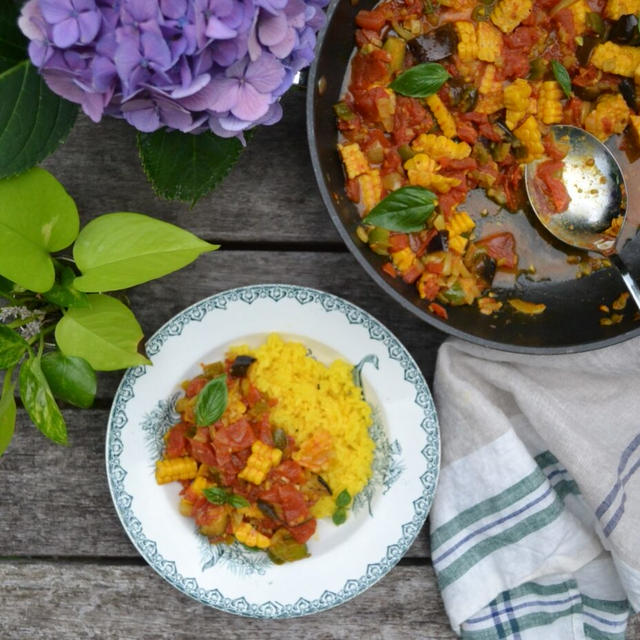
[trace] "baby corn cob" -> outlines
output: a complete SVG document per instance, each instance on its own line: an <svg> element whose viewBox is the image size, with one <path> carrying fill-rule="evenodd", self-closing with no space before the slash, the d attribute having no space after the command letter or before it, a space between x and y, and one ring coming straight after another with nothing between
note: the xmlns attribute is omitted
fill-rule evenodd
<svg viewBox="0 0 640 640"><path fill-rule="evenodd" d="M585 119L584 124L584 128L601 140L606 140L610 135L620 133L624 130L629 121L630 111L623 97L619 94L604 94L598 98L595 109L592 110Z"/></svg>
<svg viewBox="0 0 640 640"><path fill-rule="evenodd" d="M477 26L477 58L482 61L489 62L496 62L500 56L502 51L502 37L499 31L488 22L479 22Z"/></svg>
<svg viewBox="0 0 640 640"><path fill-rule="evenodd" d="M364 154L357 143L350 143L352 144L343 145L339 144L338 147L340 153L344 164L347 175L350 179L353 179L360 175L369 171L369 164Z"/></svg>
<svg viewBox="0 0 640 640"><path fill-rule="evenodd" d="M452 116L442 101L437 94L433 94L426 98L426 102L437 121L444 135L448 138L452 138L456 136L457 131L455 122Z"/></svg>
<svg viewBox="0 0 640 640"><path fill-rule="evenodd" d="M371 210L380 200L382 196L382 182L379 170L377 169L373 169L368 172L358 176L358 180L360 188L361 202L366 212Z"/></svg>
<svg viewBox="0 0 640 640"><path fill-rule="evenodd" d="M449 248L458 253L463 254L467 244L468 243L468 239L460 235L456 235L449 238L448 244Z"/></svg>
<svg viewBox="0 0 640 640"><path fill-rule="evenodd" d="M473 23L465 21L457 21L454 24L458 37L458 55L461 61L470 61L476 59L478 51L478 44L476 36L476 32Z"/></svg>
<svg viewBox="0 0 640 640"><path fill-rule="evenodd" d="M604 17L614 20L618 19L623 15L627 15L631 14L636 15L640 12L640 0L608 0L604 12Z"/></svg>
<svg viewBox="0 0 640 640"><path fill-rule="evenodd" d="M550 80L542 83L538 98L538 115L544 124L550 124L562 122L562 101L563 95L561 87L556 81Z"/></svg>
<svg viewBox="0 0 640 640"><path fill-rule="evenodd" d="M579 0L568 7L572 14L574 26L575 35L578 36L582 35L586 29L586 16L590 11L589 5L587 4L586 0ZM640 0L637 1L640 5Z"/></svg>
<svg viewBox="0 0 640 640"><path fill-rule="evenodd" d="M196 477L198 469L198 464L193 458L187 457L175 458L157 461L155 474L157 483L162 484L180 480L192 479Z"/></svg>
<svg viewBox="0 0 640 640"><path fill-rule="evenodd" d="M485 68L478 87L479 93L486 95L498 92L502 92L502 86L503 84L501 80L496 80L496 67L492 64L487 64Z"/></svg>
<svg viewBox="0 0 640 640"><path fill-rule="evenodd" d="M633 78L635 70L640 66L640 49L632 46L618 45L609 41L605 43L597 45L593 51L590 61L595 67L603 71Z"/></svg>
<svg viewBox="0 0 640 640"><path fill-rule="evenodd" d="M499 0L491 14L491 20L495 26L505 33L510 33L528 16L531 11L533 3L532 0Z"/></svg>
<svg viewBox="0 0 640 640"><path fill-rule="evenodd" d="M262 549L267 549L270 545L270 539L259 532L247 522L244 522L235 529L234 534L237 540L243 544L250 547L254 547Z"/></svg>
<svg viewBox="0 0 640 640"><path fill-rule="evenodd" d="M462 211L454 214L446 223L446 229L449 231L450 237L456 235L461 235L472 231L475 227L475 223L467 212Z"/></svg>
<svg viewBox="0 0 640 640"><path fill-rule="evenodd" d="M251 447L252 452L248 459L245 467L238 475L238 477L254 484L259 485L264 479L271 468L279 464L282 457L282 450L271 447L259 440L256 440Z"/></svg>
<svg viewBox="0 0 640 640"><path fill-rule="evenodd" d="M527 149L528 155L524 162L529 162L538 157L542 156L544 152L544 147L542 142L542 138L538 123L533 116L529 116L522 124L513 131L514 135L518 138Z"/></svg>
<svg viewBox="0 0 640 640"><path fill-rule="evenodd" d="M413 151L425 153L432 158L437 159L445 157L451 159L462 159L468 157L471 152L471 147L465 142L456 142L444 136L432 134L420 134L412 144Z"/></svg>
<svg viewBox="0 0 640 640"><path fill-rule="evenodd" d="M531 87L527 81L519 78L504 89L504 104L506 108L506 115L505 122L509 129L513 130L526 114L529 106L529 99L532 91Z"/></svg>
<svg viewBox="0 0 640 640"><path fill-rule="evenodd" d="M415 260L415 253L408 247L405 248L390 254L394 265L400 273L405 273L411 268Z"/></svg>
<svg viewBox="0 0 640 640"><path fill-rule="evenodd" d="M410 184L416 186L420 186L441 193L447 193L451 188L460 185L460 180L452 177L443 176L437 173L439 166L434 160L424 153L417 153L414 157L409 159L404 165Z"/></svg>

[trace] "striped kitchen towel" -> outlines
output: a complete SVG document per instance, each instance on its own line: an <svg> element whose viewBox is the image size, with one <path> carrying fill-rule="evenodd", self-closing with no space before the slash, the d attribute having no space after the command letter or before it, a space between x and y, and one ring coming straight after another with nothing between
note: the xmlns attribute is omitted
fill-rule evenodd
<svg viewBox="0 0 640 640"><path fill-rule="evenodd" d="M464 638L487 640L498 638L565 640L574 638L623 639L629 613L640 610L640 338L593 352L555 356L521 355L491 350L450 338L439 351L434 388L442 435L442 469L431 515L431 555L452 629Z"/></svg>

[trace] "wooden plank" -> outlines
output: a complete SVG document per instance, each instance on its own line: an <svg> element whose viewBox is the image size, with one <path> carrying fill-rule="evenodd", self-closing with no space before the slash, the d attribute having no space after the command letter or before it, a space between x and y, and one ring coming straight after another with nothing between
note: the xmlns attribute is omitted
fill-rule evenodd
<svg viewBox="0 0 640 640"><path fill-rule="evenodd" d="M455 638L444 611L431 566L397 566L379 582L358 597L338 607L315 615L287 620L255 620L237 617L204 606L178 592L145 565L111 565L102 563L57 561L38 562L9 560L0 562L0 582L3 586L3 596L0 602L3 640L47 640L55 636L78 639L167 638L176 639L205 637L220 640L235 640L240 637L258 637L262 640L297 640L302 637L326 640L430 640ZM636 616L629 624L626 640L640 640L640 617Z"/></svg>
<svg viewBox="0 0 640 640"><path fill-rule="evenodd" d="M106 410L69 411L63 412L68 424L71 447L61 447L46 440L30 423L24 411L19 412L16 434L0 466L0 514L0 553L4 556L29 556L138 557L119 521L109 493L104 462L104 439L108 415ZM425 528L406 556L425 559L428 554L427 532Z"/></svg>
<svg viewBox="0 0 640 640"><path fill-rule="evenodd" d="M305 93L293 90L283 98L284 116L281 122L272 126L259 128L232 172L214 193L204 198L192 209L189 204L159 200L153 193L139 162L134 129L122 121L106 118L98 125L81 115L65 144L42 164L53 172L75 199L85 220L100 213L116 211L131 211L149 214L186 227L203 237L224 241L264 241L341 242L324 206L317 188L307 147L304 109Z"/></svg>
<svg viewBox="0 0 640 640"><path fill-rule="evenodd" d="M415 359L429 383L432 382L437 350L446 335L419 319L383 292L369 277L349 253L298 252L228 251L221 250L202 256L197 262L183 270L156 281L135 288L129 295L132 307L141 322L145 335L149 336L179 311L201 299L225 289L262 282L283 282L302 285L325 290L345 298L369 312L392 331L406 347ZM100 397L111 398L121 377L121 373L101 376Z"/></svg>
<svg viewBox="0 0 640 640"><path fill-rule="evenodd" d="M32 640L49 639L64 630L64 637L113 639L130 638L215 638L219 640L233 640L244 637L266 640L292 640L304 637L330 640L389 640L455 638L448 625L430 566L398 566L366 592L339 607L319 614L288 620L253 620L230 615L204 606L182 594L165 582L147 566L114 566L90 563L40 562L0 562L0 582L3 586L0 613L3 640L28 638Z"/></svg>

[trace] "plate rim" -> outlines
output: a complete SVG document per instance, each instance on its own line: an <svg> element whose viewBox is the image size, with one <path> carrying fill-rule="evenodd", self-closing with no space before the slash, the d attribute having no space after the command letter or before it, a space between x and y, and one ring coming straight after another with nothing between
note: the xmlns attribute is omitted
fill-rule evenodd
<svg viewBox="0 0 640 640"><path fill-rule="evenodd" d="M384 343L389 358L398 362L404 371L404 380L415 388L414 404L421 409L421 420L418 426L426 433L427 441L420 451L426 465L419 477L422 493L412 501L412 519L402 524L400 540L387 544L384 556L376 562L367 563L365 574L357 578L348 579L339 591L324 590L314 601L301 598L290 604L270 601L254 604L242 597L230 599L217 588L206 590L198 585L197 577L183 577L172 560L167 560L158 552L156 543L145 535L142 524L133 511L132 496L123 488L127 473L118 460L124 449L121 433L127 424L126 404L135 397L134 388L137 380L147 372L147 365L132 366L125 371L116 391L109 414L105 439L105 465L110 494L118 517L131 542L146 562L164 579L179 591L203 604L225 612L245 617L267 619L288 619L324 611L344 603L371 587L394 567L412 545L423 526L432 505L439 478L441 459L441 442L438 418L433 397L423 374L412 356L395 334L367 311L340 296L310 287L287 284L255 284L224 290L206 297L181 310L162 325L147 341L148 354L157 354L168 338L180 336L185 326L194 321L202 321L208 313L220 308L215 302L243 302L250 304L261 298L271 298L275 303L284 298L295 299L301 306L311 302L321 305L327 312L338 311L347 317L350 324L362 324L369 330L369 338ZM425 454L428 447L434 449L431 459ZM178 334L170 331L176 324L181 325ZM391 353L392 347L400 348L395 356ZM372 328L380 330L374 339ZM347 315L350 310L358 321ZM425 479L429 474L433 479L429 483ZM218 601L211 600L217 593Z"/></svg>

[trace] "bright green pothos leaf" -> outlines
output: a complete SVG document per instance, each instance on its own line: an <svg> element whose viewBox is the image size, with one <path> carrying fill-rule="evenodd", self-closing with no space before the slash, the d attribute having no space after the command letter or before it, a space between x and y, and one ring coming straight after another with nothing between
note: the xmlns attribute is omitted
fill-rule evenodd
<svg viewBox="0 0 640 640"><path fill-rule="evenodd" d="M46 437L59 444L67 444L67 433L66 424L49 386L42 370L40 357L34 357L23 362L20 369L19 380L20 396L27 412L35 425Z"/></svg>
<svg viewBox="0 0 640 640"><path fill-rule="evenodd" d="M210 503L218 505L228 504L235 508L240 508L249 506L249 501L240 495L231 493L230 491L219 487L211 487L203 490L203 494Z"/></svg>
<svg viewBox="0 0 640 640"><path fill-rule="evenodd" d="M228 394L226 380L226 376L222 375L215 378L208 382L198 395L195 407L196 426L207 426L218 420L222 415L227 407L228 399Z"/></svg>
<svg viewBox="0 0 640 640"><path fill-rule="evenodd" d="M21 32L17 24L19 12L17 6L11 2L0 3L0 74L28 57L27 49L28 41Z"/></svg>
<svg viewBox="0 0 640 640"><path fill-rule="evenodd" d="M433 212L436 204L436 198L435 194L424 188L417 186L406 186L392 192L376 205L364 219L364 223L390 230L400 232L416 232L422 230Z"/></svg>
<svg viewBox="0 0 640 640"><path fill-rule="evenodd" d="M165 275L185 266L197 258L201 253L215 250L219 246L205 242L189 232L176 226L145 215L134 213L111 213L92 220L80 232L73 248L74 260L82 275L75 279L74 286L81 291L110 291L131 287Z"/></svg>
<svg viewBox="0 0 640 640"><path fill-rule="evenodd" d="M36 69L29 61L25 60L0 74L0 164L0 178L18 174L36 165L55 150L64 140L73 126L77 115L78 107L55 94L48 88Z"/></svg>
<svg viewBox="0 0 640 640"><path fill-rule="evenodd" d="M56 326L55 337L60 350L66 355L84 358L95 371L116 370L138 365L151 364L147 358L138 352L138 346L143 337L143 332L132 311L120 301L107 295L93 294L88 296L89 307L85 308L70 308Z"/></svg>
<svg viewBox="0 0 640 640"><path fill-rule="evenodd" d="M56 398L78 407L85 408L91 407L95 398L97 387L96 373L84 358L66 356L59 351L53 351L42 356L41 367L53 394Z"/></svg>
<svg viewBox="0 0 640 640"><path fill-rule="evenodd" d="M4 452L12 439L15 427L16 413L16 405L14 395L14 385L12 381L13 369L5 371L3 383L2 392L0 396L0 457Z"/></svg>
<svg viewBox="0 0 640 640"><path fill-rule="evenodd" d="M157 195L165 199L186 201L194 204L201 198L216 187L228 173L237 160L243 148L242 143L236 138L222 138L210 132L205 132L195 135L162 129L153 133L139 133L137 138L139 153L143 168Z"/></svg>
<svg viewBox="0 0 640 640"><path fill-rule="evenodd" d="M421 98L427 97L437 92L447 80L450 76L442 65L434 62L429 62L416 65L410 68L401 74L389 85L395 92L407 96Z"/></svg>
<svg viewBox="0 0 640 640"><path fill-rule="evenodd" d="M51 289L43 294L44 299L60 308L81 307L89 307L88 299L86 294L76 289L73 285L76 275L73 269L68 266L62 266L57 269L58 270L56 281Z"/></svg>
<svg viewBox="0 0 640 640"><path fill-rule="evenodd" d="M50 253L63 249L71 244L78 234L79 220L77 209L74 202L61 185L51 174L41 168L35 168L21 175L0 180L0 274L27 289L37 292L46 292L54 285L55 269ZM0 99L0 120L3 107L3 99ZM3 145L3 138L0 130L0 151Z"/></svg>
<svg viewBox="0 0 640 640"><path fill-rule="evenodd" d="M570 98L572 93L572 85L570 76L566 68L561 63L556 60L552 60L551 63L552 70L556 80L564 92L567 98Z"/></svg>
<svg viewBox="0 0 640 640"><path fill-rule="evenodd" d="M27 349L29 344L14 330L4 324L0 324L0 369L6 369L17 364Z"/></svg>

